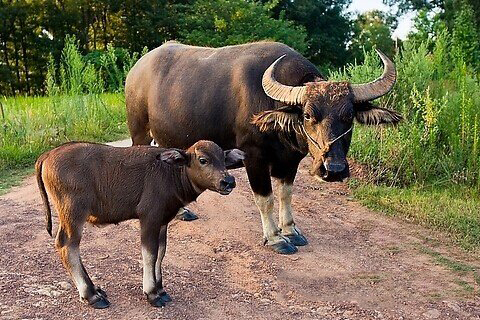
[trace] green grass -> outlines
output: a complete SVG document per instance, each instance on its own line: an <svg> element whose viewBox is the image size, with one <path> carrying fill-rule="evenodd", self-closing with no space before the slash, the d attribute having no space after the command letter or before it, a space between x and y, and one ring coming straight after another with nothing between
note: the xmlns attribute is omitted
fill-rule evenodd
<svg viewBox="0 0 480 320"><path fill-rule="evenodd" d="M452 35L443 30L438 36L433 48L429 51L427 43L417 44L408 41L395 59L398 75L397 82L392 92L373 103L400 111L406 118L396 127L379 126L371 127L356 125L349 155L357 162L366 165L369 177L353 184L354 196L367 206L377 210L447 232L466 249L480 248L480 79L474 69L452 53ZM380 64L374 52L366 53L365 63L351 65L330 75L336 80L346 79L356 83L370 81L381 73Z"/></svg>
<svg viewBox="0 0 480 320"><path fill-rule="evenodd" d="M33 173L34 171L33 167L26 167L28 168L12 169L8 169L0 171L0 195L5 194L11 187L16 186L20 184L24 178Z"/></svg>
<svg viewBox="0 0 480 320"><path fill-rule="evenodd" d="M45 151L68 141L79 140L102 142L114 140L127 136L125 108L124 98L122 94L92 94L88 95L66 95L47 97L29 97L1 98L0 129L0 191L18 183L20 177L28 173L38 156Z"/></svg>
<svg viewBox="0 0 480 320"><path fill-rule="evenodd" d="M431 249L423 247L419 249L424 253L431 256L435 261L437 264L442 265L446 267L452 271L463 274L469 272L475 272L475 268L469 265L456 261L453 260L444 256L438 252L435 251Z"/></svg>
<svg viewBox="0 0 480 320"><path fill-rule="evenodd" d="M453 281L458 285L461 292L474 293L475 289L474 286L480 285L480 271L477 267L460 262L453 259L445 256L438 252L426 247L420 246L419 251L431 257L437 265L440 265L454 272L458 278ZM465 281L466 278L470 281ZM476 295L480 294L477 291Z"/></svg>
<svg viewBox="0 0 480 320"><path fill-rule="evenodd" d="M425 187L414 186L401 188L376 185L353 180L351 184L354 195L361 203L372 209L383 212L388 215L400 217L414 222L440 230L445 231L463 247L467 249L473 249L480 246L480 195L473 189L466 186L456 185Z"/></svg>

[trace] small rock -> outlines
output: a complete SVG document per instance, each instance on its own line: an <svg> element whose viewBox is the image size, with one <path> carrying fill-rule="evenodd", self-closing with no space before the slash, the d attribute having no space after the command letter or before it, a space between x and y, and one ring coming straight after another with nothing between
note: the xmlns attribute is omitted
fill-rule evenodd
<svg viewBox="0 0 480 320"><path fill-rule="evenodd" d="M349 317L353 316L353 311L349 310L346 310L343 314L344 317Z"/></svg>
<svg viewBox="0 0 480 320"><path fill-rule="evenodd" d="M36 289L36 293L41 294L39 295L44 295L52 298L56 298L60 296L62 293L59 291L54 290L50 288L41 288L37 290Z"/></svg>
<svg viewBox="0 0 480 320"><path fill-rule="evenodd" d="M436 309L431 309L423 313L423 316L427 319L438 319L441 315L440 311Z"/></svg>
<svg viewBox="0 0 480 320"><path fill-rule="evenodd" d="M29 293L31 293L35 291L35 289L31 287L26 287L22 290L24 290L24 292Z"/></svg>
<svg viewBox="0 0 480 320"><path fill-rule="evenodd" d="M62 282L58 282L58 285L61 289L66 290L70 290L72 287L73 286L69 283L65 281L60 281Z"/></svg>

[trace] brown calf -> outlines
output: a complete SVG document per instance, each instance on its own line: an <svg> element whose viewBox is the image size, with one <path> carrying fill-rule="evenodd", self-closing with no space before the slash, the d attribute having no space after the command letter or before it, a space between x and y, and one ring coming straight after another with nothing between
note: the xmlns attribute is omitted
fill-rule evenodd
<svg viewBox="0 0 480 320"><path fill-rule="evenodd" d="M219 146L210 141L199 141L185 151L178 149L164 149L147 146L138 146L126 148L119 148L98 144L73 142L65 144L40 156L36 163L36 173L38 185L45 205L47 230L52 236L52 220L48 198L49 196L59 217L59 226L56 238L56 246L64 266L70 274L80 294L80 298L95 308L107 308L109 304L105 292L93 284L82 263L79 250L83 227L86 221L96 225L116 223L130 219L140 219L143 266L143 290L152 305L158 307L171 300L168 294L164 291L162 283L161 264L165 253L166 245L167 224L173 219L180 208L193 201L206 189L228 195L235 186L235 178L227 173L226 168L243 160L245 154L237 148L223 152Z"/></svg>

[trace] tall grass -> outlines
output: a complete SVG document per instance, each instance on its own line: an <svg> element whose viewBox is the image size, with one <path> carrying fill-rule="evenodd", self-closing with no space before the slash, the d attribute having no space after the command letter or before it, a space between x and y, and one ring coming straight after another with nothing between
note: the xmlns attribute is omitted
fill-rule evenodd
<svg viewBox="0 0 480 320"><path fill-rule="evenodd" d="M73 140L110 141L127 134L123 95L117 94L109 94L95 95L60 95L49 97L30 97L2 98L0 102L4 111L4 116L2 120L2 131L0 137L0 171L19 169L31 165L42 152L64 142Z"/></svg>
<svg viewBox="0 0 480 320"><path fill-rule="evenodd" d="M469 68L462 59L451 55L451 36L446 32L441 32L436 40L433 52L428 52L426 44L417 45L412 42L406 42L404 48L395 58L398 74L398 80L393 93L377 101L383 106L400 110L405 117L405 121L395 129L379 127L370 128L361 126L356 127L351 153L354 158L370 166L375 173L375 180L394 186L409 186L415 184L460 184L480 189L480 82L473 69ZM367 81L381 74L381 67L375 52L368 52L363 65L355 64L332 74L333 79L348 79L355 83Z"/></svg>
<svg viewBox="0 0 480 320"><path fill-rule="evenodd" d="M75 95L108 92L116 93L123 92L125 79L129 71L139 58L140 54L136 52L130 53L125 49L112 47L111 45L107 46L107 50L103 52L98 51L83 55L80 53L78 42L75 37L66 35L64 47L58 64L54 61L53 56L49 58L45 85L47 94L51 96L59 94ZM149 50L145 47L141 54L143 55Z"/></svg>
<svg viewBox="0 0 480 320"><path fill-rule="evenodd" d="M46 84L47 97L0 97L1 119L0 148L0 189L7 187L15 180L16 173L26 173L25 168L30 167L41 153L66 141L81 140L104 142L127 136L124 96L120 93L102 93L107 89L113 92L122 92L126 75L138 58L138 54L124 56L120 64L113 48L109 47L106 53L101 53L98 65L80 53L75 37L67 36L60 60L58 65L51 56L48 61Z"/></svg>
<svg viewBox="0 0 480 320"><path fill-rule="evenodd" d="M364 205L400 217L446 231L465 248L471 249L480 247L480 109L480 84L478 76L452 46L452 37L445 31L438 34L432 50L428 51L426 43L417 44L409 40L394 58L398 73L398 80L392 93L378 100L378 104L401 111L406 118L403 122L395 128L356 126L351 149L351 156L357 161L367 165L371 176L365 181L355 181L351 183L355 195ZM331 74L331 78L338 80L347 79L355 83L369 81L382 73L380 61L374 52L367 52L364 64L354 64Z"/></svg>

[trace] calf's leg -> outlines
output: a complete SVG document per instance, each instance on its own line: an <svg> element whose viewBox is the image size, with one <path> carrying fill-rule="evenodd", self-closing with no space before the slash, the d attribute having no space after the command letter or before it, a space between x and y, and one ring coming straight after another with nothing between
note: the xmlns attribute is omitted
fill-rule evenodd
<svg viewBox="0 0 480 320"><path fill-rule="evenodd" d="M80 257L79 245L81 238L83 226L83 223L75 226L65 225L61 223L56 238L56 246L63 264L71 276L80 296L81 300L88 302L93 308L102 309L108 307L110 304L106 297L104 291L99 288L95 287L93 283L88 275Z"/></svg>
<svg viewBox="0 0 480 320"><path fill-rule="evenodd" d="M159 245L159 236L161 227L150 221L141 221L141 239L143 266L143 291L146 296L148 301L152 306L159 307L165 306L165 303L157 290L156 271L156 263L158 255Z"/></svg>
<svg viewBox="0 0 480 320"><path fill-rule="evenodd" d="M165 225L160 228L159 237L159 242L157 259L155 265L156 288L158 293L164 302L170 302L171 298L165 290L164 291L162 280L162 262L165 255L167 242L167 225Z"/></svg>

